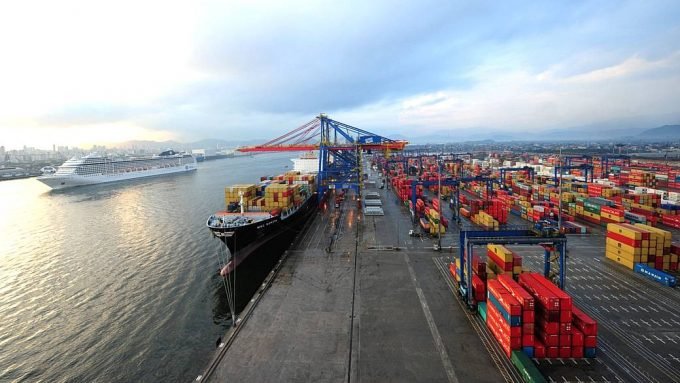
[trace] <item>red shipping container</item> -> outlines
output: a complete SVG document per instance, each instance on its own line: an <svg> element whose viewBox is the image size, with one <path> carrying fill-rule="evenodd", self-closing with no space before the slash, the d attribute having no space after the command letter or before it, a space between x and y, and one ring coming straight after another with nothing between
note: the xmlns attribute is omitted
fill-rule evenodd
<svg viewBox="0 0 680 383"><path fill-rule="evenodd" d="M555 322L548 322L544 321L541 317L537 322L538 326L536 327L542 331L547 334L554 335L558 335L559 333L559 323Z"/></svg>
<svg viewBox="0 0 680 383"><path fill-rule="evenodd" d="M584 335L581 331L576 328L572 328L572 347L577 348L583 348L584 344Z"/></svg>
<svg viewBox="0 0 680 383"><path fill-rule="evenodd" d="M569 346L561 346L559 350L559 357L562 358L570 358L571 356L571 347Z"/></svg>
<svg viewBox="0 0 680 383"><path fill-rule="evenodd" d="M519 284L527 290L545 309L552 310L559 310L560 306L560 300L556 295L533 278L534 273L523 273L519 275Z"/></svg>
<svg viewBox="0 0 680 383"><path fill-rule="evenodd" d="M559 347L546 347L546 354L548 358L558 358L559 356Z"/></svg>
<svg viewBox="0 0 680 383"><path fill-rule="evenodd" d="M522 337L520 336L516 337L511 337L510 340L510 346L512 350L516 350L521 349L522 345Z"/></svg>
<svg viewBox="0 0 680 383"><path fill-rule="evenodd" d="M574 306L572 311L573 313L573 325L583 332L587 336L592 336L597 335L597 322L591 318L581 310Z"/></svg>
<svg viewBox="0 0 680 383"><path fill-rule="evenodd" d="M449 265L449 271L452 277L456 280L456 268L455 264L451 263Z"/></svg>
<svg viewBox="0 0 680 383"><path fill-rule="evenodd" d="M522 309L520 304L498 281L494 280L489 280L487 283L487 288L490 294L492 294L498 301L503 308L512 316L522 316Z"/></svg>
<svg viewBox="0 0 680 383"><path fill-rule="evenodd" d="M498 282L502 284L511 295L513 295L522 306L524 310L529 310L533 311L535 308L535 303L534 299L531 294L527 291L509 276L507 275L499 275L497 278Z"/></svg>
<svg viewBox="0 0 680 383"><path fill-rule="evenodd" d="M501 332L509 337L520 337L522 326L510 326L510 324L506 322L504 318L493 304L487 304L487 322L490 315L494 321L496 326Z"/></svg>
<svg viewBox="0 0 680 383"><path fill-rule="evenodd" d="M607 233L606 237L622 243L629 246L636 247L641 247L641 240L637 240L630 238L624 236L615 232L607 231Z"/></svg>
<svg viewBox="0 0 680 383"><path fill-rule="evenodd" d="M570 310L564 310L560 311L560 323L568 324L571 325L572 319L572 311Z"/></svg>
<svg viewBox="0 0 680 383"><path fill-rule="evenodd" d="M522 260L521 256L517 255L513 253L513 266L522 266Z"/></svg>
<svg viewBox="0 0 680 383"><path fill-rule="evenodd" d="M491 250L487 250L487 255L489 260L498 266L501 270L506 271L512 272L513 266L512 261L508 262L505 262L500 258L492 251Z"/></svg>
<svg viewBox="0 0 680 383"><path fill-rule="evenodd" d="M584 356L584 351L583 347L579 346L580 347L572 347L571 352L572 353L571 357L576 358L583 358Z"/></svg>
<svg viewBox="0 0 680 383"><path fill-rule="evenodd" d="M534 357L538 359L545 358L546 356L546 349L545 345L538 340L536 340L534 346Z"/></svg>
<svg viewBox="0 0 680 383"><path fill-rule="evenodd" d="M561 334L571 334L573 329L572 323L560 323L560 327L559 332Z"/></svg>
<svg viewBox="0 0 680 383"><path fill-rule="evenodd" d="M534 323L523 323L522 326L522 333L525 334L533 334L535 331L535 327Z"/></svg>
<svg viewBox="0 0 680 383"><path fill-rule="evenodd" d="M588 335L589 336L585 336L584 342L584 346L588 348L592 348L597 347L597 337Z"/></svg>
<svg viewBox="0 0 680 383"><path fill-rule="evenodd" d="M534 311L524 310L522 314L522 322L525 323L531 323L535 322L535 313Z"/></svg>
<svg viewBox="0 0 680 383"><path fill-rule="evenodd" d="M542 342L544 344L547 346L551 347L555 347L559 346L559 335L553 335L545 334L544 332L540 331L538 333L538 337Z"/></svg>
<svg viewBox="0 0 680 383"><path fill-rule="evenodd" d="M522 337L522 347L529 347L534 346L535 342L535 335L531 334L523 334Z"/></svg>
<svg viewBox="0 0 680 383"><path fill-rule="evenodd" d="M486 286L484 282L480 277L473 273L472 280L472 284L474 296L476 301L482 302L486 301Z"/></svg>
<svg viewBox="0 0 680 383"><path fill-rule="evenodd" d="M572 300L570 296L547 279L543 276L537 273L531 273L533 278L544 286L552 292L556 296L559 298L559 309L562 311L566 311L571 310L572 304Z"/></svg>
<svg viewBox="0 0 680 383"><path fill-rule="evenodd" d="M559 337L559 345L562 346L571 346L572 341L571 337L573 337L569 334L560 334Z"/></svg>
<svg viewBox="0 0 680 383"><path fill-rule="evenodd" d="M540 320L541 318L543 322L552 322L559 323L560 317L560 311L547 311L543 309L539 306L539 307L536 312L536 321Z"/></svg>

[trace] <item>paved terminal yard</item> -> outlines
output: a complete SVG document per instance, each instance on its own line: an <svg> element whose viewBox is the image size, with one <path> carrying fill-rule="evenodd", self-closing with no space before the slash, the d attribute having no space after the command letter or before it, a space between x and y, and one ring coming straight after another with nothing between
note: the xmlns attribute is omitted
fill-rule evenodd
<svg viewBox="0 0 680 383"><path fill-rule="evenodd" d="M413 226L406 210L389 190L380 190L385 216L362 216L350 197L337 210L331 205L312 219L288 251L270 285L247 311L251 314L226 339L210 368L196 380L229 381L475 382L522 382L521 377L504 354L480 317L469 311L457 296L456 287L446 267L458 250L458 232L454 229L442 236L442 252L432 250L437 240L407 236ZM604 258L604 229L595 227L590 235L568 235L567 290L576 304L599 322L597 359L557 359L536 361L548 381L563 382L569 381L680 382L680 291L657 284ZM524 257L524 268L542 271L543 249L537 246L510 246ZM527 224L513 216L512 223ZM680 238L680 232L672 230L675 238Z"/></svg>

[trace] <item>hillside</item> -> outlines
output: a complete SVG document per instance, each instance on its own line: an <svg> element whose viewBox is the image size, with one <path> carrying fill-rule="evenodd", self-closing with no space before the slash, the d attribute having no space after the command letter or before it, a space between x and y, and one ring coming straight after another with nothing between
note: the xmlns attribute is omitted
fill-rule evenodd
<svg viewBox="0 0 680 383"><path fill-rule="evenodd" d="M651 138L674 139L680 139L680 125L665 125L663 126L646 130L640 133L638 136L646 139Z"/></svg>

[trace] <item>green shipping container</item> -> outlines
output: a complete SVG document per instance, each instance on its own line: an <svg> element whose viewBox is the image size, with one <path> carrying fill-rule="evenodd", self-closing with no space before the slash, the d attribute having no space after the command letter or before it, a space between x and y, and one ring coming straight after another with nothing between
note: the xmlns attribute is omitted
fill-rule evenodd
<svg viewBox="0 0 680 383"><path fill-rule="evenodd" d="M597 204L595 204L589 201L585 201L584 204L584 210L592 213L599 214L600 214L601 206Z"/></svg>
<svg viewBox="0 0 680 383"><path fill-rule="evenodd" d="M525 382L531 383L535 383L539 382L544 383L548 383L543 376L530 359L521 351L513 351L511 355L511 360L513 364L519 371L523 378Z"/></svg>
<svg viewBox="0 0 680 383"><path fill-rule="evenodd" d="M486 302L479 302L477 305L477 309L480 315L485 322L486 322L487 314L487 307Z"/></svg>

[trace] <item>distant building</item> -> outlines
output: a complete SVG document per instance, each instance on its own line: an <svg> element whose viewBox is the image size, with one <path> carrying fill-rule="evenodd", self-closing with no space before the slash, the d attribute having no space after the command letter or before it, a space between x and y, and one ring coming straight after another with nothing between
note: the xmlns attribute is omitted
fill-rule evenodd
<svg viewBox="0 0 680 383"><path fill-rule="evenodd" d="M193 155L213 156L216 155L216 151L213 149L192 149L191 151Z"/></svg>

